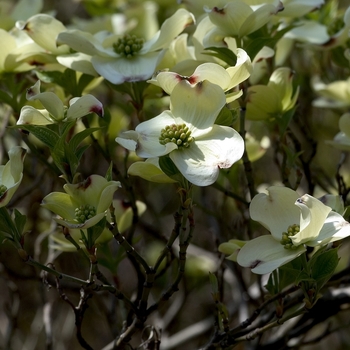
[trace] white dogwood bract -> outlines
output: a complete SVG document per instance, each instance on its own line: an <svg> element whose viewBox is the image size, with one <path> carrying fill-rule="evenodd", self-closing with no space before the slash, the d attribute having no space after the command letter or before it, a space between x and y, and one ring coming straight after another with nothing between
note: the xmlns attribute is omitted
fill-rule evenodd
<svg viewBox="0 0 350 350"><path fill-rule="evenodd" d="M149 158L160 157L168 154L171 159L185 178L192 183L199 186L207 186L216 181L220 168L228 168L242 157L244 149L244 142L239 133L232 128L213 124L226 101L224 91L217 85L206 81L192 85L186 80L181 80L173 89L170 97L171 103L171 109L163 112L158 116L138 125L134 131L127 131L121 134L116 140L122 146L132 151L136 151L137 155L143 158ZM160 143L160 137L163 129L173 125L177 126L185 125L188 129L190 139L188 146L183 147L172 142Z"/></svg>
<svg viewBox="0 0 350 350"><path fill-rule="evenodd" d="M168 94L170 95L177 83L185 79L191 84L194 85L201 81L207 80L218 85L226 92L236 87L245 80L248 79L252 70L252 65L249 57L245 51L241 49L237 49L237 61L235 66L225 68L215 63L204 63L198 66L191 76L186 77L174 72L161 72L153 79L148 81L159 86ZM238 90L230 93L227 97L227 103L231 102L238 98L243 94L242 90Z"/></svg>
<svg viewBox="0 0 350 350"><path fill-rule="evenodd" d="M174 15L165 20L160 29L151 40L145 41L140 38L129 36L125 39L119 35L109 34L105 32L95 35L77 30L70 30L61 32L56 39L59 44L65 44L77 51L91 56L91 63L96 71L107 80L114 84L120 84L126 81L131 82L146 80L151 77L165 52L163 49L170 45L173 39L181 33L187 25L194 23L194 18L192 14L184 9L179 9ZM133 50L133 45L137 46Z"/></svg>
<svg viewBox="0 0 350 350"><path fill-rule="evenodd" d="M103 106L101 102L93 96L89 94L79 97L72 98L69 102L69 107L67 108L56 94L52 92L40 92L40 80L38 80L35 85L30 88L27 92L27 100L31 101L35 100L39 100L46 109L40 110L28 105L22 107L20 115L16 125L32 124L35 125L46 125L64 121L66 121L78 119L90 113L94 112L103 117Z"/></svg>
<svg viewBox="0 0 350 350"><path fill-rule="evenodd" d="M91 175L85 181L75 184L66 183L63 187L66 193L60 192L52 192L43 199L42 206L47 209L53 212L59 216L56 221L63 226L73 229L85 229L96 225L106 214L106 212L112 202L114 193L120 186L120 182L116 181L108 181L103 177L99 175Z"/></svg>
<svg viewBox="0 0 350 350"><path fill-rule="evenodd" d="M242 266L251 268L252 272L259 274L265 274L270 272L294 259L306 251L306 246L312 246L323 245L333 241L342 239L350 235L350 225L340 214L331 211L331 208L325 205L317 199L307 194L300 197L298 193L286 187L273 186L268 188L268 194L262 193L255 196L250 205L250 217L264 226L272 234L258 237L246 243L239 252L237 258L237 262Z"/></svg>
<svg viewBox="0 0 350 350"><path fill-rule="evenodd" d="M17 190L22 180L23 176L23 164L25 156L27 151L23 148L19 146L15 146L8 151L9 161L4 165L0 165L0 208L6 206L10 201L14 194Z"/></svg>

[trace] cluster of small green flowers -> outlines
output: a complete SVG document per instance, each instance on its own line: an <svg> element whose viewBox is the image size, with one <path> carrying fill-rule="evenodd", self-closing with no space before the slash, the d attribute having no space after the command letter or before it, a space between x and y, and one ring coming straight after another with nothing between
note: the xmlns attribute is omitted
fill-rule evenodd
<svg viewBox="0 0 350 350"><path fill-rule="evenodd" d="M170 142L172 142L176 144L179 148L182 147L189 148L191 141L192 143L194 139L195 138L191 137L191 132L188 127L184 124L178 125L174 124L166 126L163 130L162 128L161 133L159 140L160 144L164 145Z"/></svg>
<svg viewBox="0 0 350 350"><path fill-rule="evenodd" d="M123 37L118 39L118 40L113 46L114 50L116 53L126 57L126 58L130 58L132 57L138 52L142 49L144 43L144 39L136 37L135 35L130 35L128 34Z"/></svg>
<svg viewBox="0 0 350 350"><path fill-rule="evenodd" d="M282 235L282 239L280 243L283 245L285 249L295 249L299 246L294 245L290 237L295 235L300 232L300 226L296 224L292 224L294 225L289 226L287 230L287 232L283 232Z"/></svg>
<svg viewBox="0 0 350 350"><path fill-rule="evenodd" d="M86 220L90 219L96 215L96 210L94 206L88 205L81 205L81 206L75 209L75 216L76 220L80 223L84 223Z"/></svg>

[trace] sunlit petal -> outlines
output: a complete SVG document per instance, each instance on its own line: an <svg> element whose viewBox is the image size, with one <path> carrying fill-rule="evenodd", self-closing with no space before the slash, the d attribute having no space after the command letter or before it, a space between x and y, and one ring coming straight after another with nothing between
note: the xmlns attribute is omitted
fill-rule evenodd
<svg viewBox="0 0 350 350"><path fill-rule="evenodd" d="M268 188L268 194L260 193L253 198L250 205L250 215L253 220L257 221L270 231L274 238L279 242L282 237L282 233L286 231L289 226L295 224L299 224L300 218L300 211L297 206L293 205L299 196L295 191L285 187L273 186Z"/></svg>
<svg viewBox="0 0 350 350"><path fill-rule="evenodd" d="M301 246L293 250L291 248L290 250L286 249L270 235L265 235L247 242L241 249L238 254L237 259L238 264L242 266L251 268L252 272L259 274L265 274L270 273L279 267L291 261L306 251L305 247Z"/></svg>

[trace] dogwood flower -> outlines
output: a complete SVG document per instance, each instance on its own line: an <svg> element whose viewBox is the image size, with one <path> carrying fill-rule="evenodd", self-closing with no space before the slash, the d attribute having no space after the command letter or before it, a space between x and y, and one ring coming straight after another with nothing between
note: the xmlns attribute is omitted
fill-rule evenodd
<svg viewBox="0 0 350 350"><path fill-rule="evenodd" d="M283 0L282 3L283 1L284 10L277 14L281 17L298 18L299 18L305 15L310 12L314 11L318 9L324 4L324 0ZM278 0L269 0L263 2L269 3L273 3L277 4Z"/></svg>
<svg viewBox="0 0 350 350"><path fill-rule="evenodd" d="M39 100L46 109L39 110L29 105L22 107L19 118L16 125L32 124L35 125L46 125L64 121L74 120L82 117L90 113L94 112L100 116L103 116L103 108L102 103L93 96L88 94L81 97L75 97L69 101L69 108L65 107L63 103L55 93L51 92L46 92L40 93L40 80L38 80L35 85L27 90L26 97L28 101Z"/></svg>
<svg viewBox="0 0 350 350"><path fill-rule="evenodd" d="M116 181L107 181L104 177L97 175L90 175L87 179L80 183L76 184L71 184L67 183L63 187L66 193L60 192L52 192L43 199L42 206L58 215L61 218L55 218L56 222L68 228L75 229L86 229L95 225L106 215L106 212L112 202L114 193L120 186L120 182Z"/></svg>
<svg viewBox="0 0 350 350"><path fill-rule="evenodd" d="M316 107L325 108L346 108L350 106L350 77L346 80L340 80L334 81L328 84L322 82L319 77L314 77L312 80L312 86L315 91L320 97L314 100L312 104Z"/></svg>
<svg viewBox="0 0 350 350"><path fill-rule="evenodd" d="M232 261L237 262L237 256L242 247L244 246L246 242L234 239L232 239L227 242L220 244L218 248L219 252L224 253L222 254L228 255L227 259Z"/></svg>
<svg viewBox="0 0 350 350"><path fill-rule="evenodd" d="M344 151L350 151L350 113L345 113L340 117L339 122L339 126L340 132L335 135L332 141L327 139L326 143L331 145L335 148Z"/></svg>
<svg viewBox="0 0 350 350"><path fill-rule="evenodd" d="M283 0L284 10L279 13L279 16L284 17L297 17L299 18L312 11L317 9L324 4L324 0ZM222 7L226 5L228 1L224 0L181 0L178 2L186 4L187 8L194 12L202 13L205 7L215 7L213 6ZM280 1L278 0L244 0L244 3L253 7L258 7L265 4L271 4L277 6Z"/></svg>
<svg viewBox="0 0 350 350"><path fill-rule="evenodd" d="M235 66L226 69L215 63L204 63L198 66L192 75L187 77L174 72L161 72L156 75L157 76L148 82L161 87L166 93L170 95L177 84L183 80L187 80L192 86L200 82L206 80L218 85L226 92L237 86L242 82L248 78L252 69L252 65L249 57L245 51L241 49L237 49L237 62ZM228 94L226 98L228 103L234 101L244 93L240 90Z"/></svg>
<svg viewBox="0 0 350 350"><path fill-rule="evenodd" d="M217 41L219 37L223 39L226 37L236 37L241 38L257 30L269 22L272 16L283 10L283 6L281 2L277 3L276 5L272 4L266 4L256 7L250 6L242 1L234 1L232 2L228 2L223 8L215 7L211 9L207 8L207 10L210 20L216 26L207 34Z"/></svg>
<svg viewBox="0 0 350 350"><path fill-rule="evenodd" d="M0 74L11 72L22 72L32 70L34 66L29 63L35 59L36 62L45 63L47 56L44 58L45 55L42 48L36 44L24 33L15 29L10 32L8 32L0 28L0 40L2 43L2 48L0 54Z"/></svg>
<svg viewBox="0 0 350 350"><path fill-rule="evenodd" d="M173 88L170 98L170 109L163 112L157 117L139 124L134 131L126 131L115 139L121 145L131 151L136 151L137 155L143 158L152 158L168 155L181 173L190 182L199 186L206 186L215 182L219 173L219 168L228 168L242 157L244 149L244 142L240 135L232 128L213 124L226 101L224 92L219 86L206 80L193 86L186 80L182 80Z"/></svg>
<svg viewBox="0 0 350 350"><path fill-rule="evenodd" d="M267 85L255 85L248 88L248 94L247 92L248 99L246 107L246 118L252 120L264 120L278 117L279 116L291 109L295 106L299 92L299 86L294 92L293 87L293 73L291 69L286 67L282 67L276 69L271 76Z"/></svg>
<svg viewBox="0 0 350 350"><path fill-rule="evenodd" d="M119 232L123 233L132 226L133 214L131 206L124 202L120 200L113 200L114 213L118 227ZM61 231L59 232L54 232L50 237L51 242L49 243L51 247L59 251L74 252L78 249L74 245L65 238ZM97 245L106 243L111 240L113 236L108 228L107 228L102 231L100 236L96 239L95 244ZM78 242L83 249L84 245L81 239L81 229L68 229L69 233L76 242ZM140 201L136 201L137 214L139 216L143 215L146 210L146 204ZM107 213L107 220L110 221L110 215L108 210Z"/></svg>
<svg viewBox="0 0 350 350"><path fill-rule="evenodd" d="M23 164L26 153L25 149L19 146L15 146L8 151L9 161L4 165L0 165L0 208L6 206L10 201L14 194L17 190L22 180L23 176Z"/></svg>
<svg viewBox="0 0 350 350"><path fill-rule="evenodd" d="M147 41L134 35L127 34L123 36L102 34L98 36L87 33L77 30L68 30L63 32L58 35L57 40L58 44L66 44L76 51L92 56L91 63L96 71L107 80L114 84L120 84L126 81L130 82L146 80L152 76L166 49L174 38L182 32L184 28L194 22L194 18L192 14L184 9L179 9L175 14L166 20L153 38Z"/></svg>
<svg viewBox="0 0 350 350"><path fill-rule="evenodd" d="M32 38L32 40L47 51L54 55L64 54L69 52L69 47L65 45L63 46L57 47L56 42L57 35L61 32L67 30L63 23L51 16L46 14L36 14L28 19L27 21L17 21L16 26L17 28L26 32L28 36Z"/></svg>
<svg viewBox="0 0 350 350"><path fill-rule="evenodd" d="M240 250L237 257L237 262L242 266L251 268L252 272L259 274L264 274L269 273L299 256L306 251L305 245L313 247L342 239L350 235L350 224L338 213L331 211L331 208L325 205L317 199L307 194L300 197L297 192L285 187L272 186L268 188L268 194L262 193L255 196L250 205L250 215L253 220L257 221L270 231L271 235L264 235L247 242Z"/></svg>

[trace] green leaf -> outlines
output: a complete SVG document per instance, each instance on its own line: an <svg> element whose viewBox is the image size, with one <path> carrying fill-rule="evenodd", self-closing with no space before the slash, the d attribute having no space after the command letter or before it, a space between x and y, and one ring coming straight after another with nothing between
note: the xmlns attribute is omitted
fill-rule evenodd
<svg viewBox="0 0 350 350"><path fill-rule="evenodd" d="M344 52L344 46L340 46L333 49L331 50L331 54L332 62L341 67L347 69L349 68L349 62L347 58L345 57ZM350 45L346 46L349 47L349 46Z"/></svg>
<svg viewBox="0 0 350 350"><path fill-rule="evenodd" d="M15 240L16 231L16 227L6 207L1 207L0 210L0 232L6 235L6 238L8 238L12 240Z"/></svg>
<svg viewBox="0 0 350 350"><path fill-rule="evenodd" d="M293 284L297 284L296 282L298 278L303 267L301 262L301 258L299 257L282 266L278 269L279 277L279 283L280 291L287 287L288 286Z"/></svg>
<svg viewBox="0 0 350 350"><path fill-rule="evenodd" d="M126 253L124 249L117 249L117 251L111 249L111 245L107 244L99 244L98 251L97 250L98 256L98 264L106 268L115 275L117 274L119 263L125 259L127 254Z"/></svg>
<svg viewBox="0 0 350 350"><path fill-rule="evenodd" d="M73 96L79 96L79 90L77 86L76 77L76 72L68 68L63 71L65 72L55 71L37 71L36 73L38 78L42 81L46 83L51 83L56 84L60 86L64 89L67 94L71 94Z"/></svg>
<svg viewBox="0 0 350 350"><path fill-rule="evenodd" d="M42 82L47 83L53 83L62 86L63 83L62 80L63 73L59 71L36 71L36 74L39 80L40 79Z"/></svg>
<svg viewBox="0 0 350 350"><path fill-rule="evenodd" d="M77 89L76 72L73 70L68 68L63 72L62 79L62 87L66 89L65 90L71 93L71 95L75 96L79 96L77 94Z"/></svg>
<svg viewBox="0 0 350 350"><path fill-rule="evenodd" d="M116 12L116 7L112 5L111 1L109 0L93 0L95 1L87 0L83 0L84 7L87 12L92 16L100 16L108 14L112 14Z"/></svg>
<svg viewBox="0 0 350 350"><path fill-rule="evenodd" d="M298 285L302 283L303 282L309 282L310 284L314 284L315 282L315 280L311 278L305 270L304 270L300 272L300 273L296 279L295 283Z"/></svg>
<svg viewBox="0 0 350 350"><path fill-rule="evenodd" d="M67 147L65 147L65 157L62 161L68 163L70 169L69 171L72 176L75 174L79 165L79 162L80 158L78 158L76 154L73 152Z"/></svg>
<svg viewBox="0 0 350 350"><path fill-rule="evenodd" d="M337 266L339 261L337 248L333 248L325 251L310 260L311 268L311 276L318 282L322 282L323 285L333 274Z"/></svg>
<svg viewBox="0 0 350 350"><path fill-rule="evenodd" d="M76 120L69 120L71 121L67 121L60 124L60 136L66 139L67 136L69 132L76 124Z"/></svg>
<svg viewBox="0 0 350 350"><path fill-rule="evenodd" d="M22 239L21 238L23 235L24 228L26 223L26 216L22 214L16 209L14 211L14 221L17 231L18 239Z"/></svg>
<svg viewBox="0 0 350 350"><path fill-rule="evenodd" d="M37 138L41 141L52 150L53 149L60 138L60 136L55 132L46 126L24 124L26 125L17 125L12 127L25 130L31 133Z"/></svg>
<svg viewBox="0 0 350 350"><path fill-rule="evenodd" d="M56 165L61 171L62 173L67 175L70 177L72 174L70 168L69 162L68 161L68 157L66 156L67 150L66 142L64 136L61 136L57 142L56 143L55 147L52 149L51 154L53 160Z"/></svg>
<svg viewBox="0 0 350 350"><path fill-rule="evenodd" d="M218 282L216 277L214 273L209 272L209 279L213 295L217 295L219 292L218 286Z"/></svg>
<svg viewBox="0 0 350 350"><path fill-rule="evenodd" d="M87 247L89 245L88 240L88 239L85 234L83 230L80 230L81 235L81 239L85 246Z"/></svg>
<svg viewBox="0 0 350 350"><path fill-rule="evenodd" d="M85 145L79 148L75 151L76 158L80 161L81 158L84 153L90 146L91 145Z"/></svg>
<svg viewBox="0 0 350 350"><path fill-rule="evenodd" d="M217 118L216 119L215 124L221 125L224 126L231 126L237 118L238 117L238 113L236 109L232 110L231 110L226 106L224 106L221 110Z"/></svg>
<svg viewBox="0 0 350 350"><path fill-rule="evenodd" d="M254 38L248 42L249 43L245 46L245 50L251 59L252 60L253 60L259 51L265 46L267 46L273 49L274 49L277 43L283 36L285 34L292 29L296 27L295 23L292 25L288 26L281 30L277 32L274 36L264 37L259 37Z"/></svg>
<svg viewBox="0 0 350 350"><path fill-rule="evenodd" d="M207 50L202 53L208 55L209 55L220 59L227 63L230 66L235 66L237 61L237 56L229 49L225 47L209 47L204 50Z"/></svg>
<svg viewBox="0 0 350 350"><path fill-rule="evenodd" d="M170 158L169 156L163 156L159 158L159 165L162 171L168 176L172 178L177 175L179 174L179 170Z"/></svg>
<svg viewBox="0 0 350 350"><path fill-rule="evenodd" d="M113 172L112 173L113 166L113 162L111 162L108 169L107 170L105 177L106 180L108 181L112 181L113 179L113 174L112 176Z"/></svg>
<svg viewBox="0 0 350 350"><path fill-rule="evenodd" d="M277 124L278 122L280 133L280 135L284 135L295 113L297 107L296 106L291 109L287 111L282 115L276 119Z"/></svg>
<svg viewBox="0 0 350 350"><path fill-rule="evenodd" d="M87 86L95 77L87 74L82 74L79 79L78 82L77 87L78 95L81 96L82 94L82 93Z"/></svg>
<svg viewBox="0 0 350 350"><path fill-rule="evenodd" d="M16 106L17 104L13 97L8 94L4 91L0 90L0 101L1 101L6 104L10 106L15 110L16 110Z"/></svg>
<svg viewBox="0 0 350 350"><path fill-rule="evenodd" d="M95 244L96 239L101 235L103 231L106 227L106 219L105 217L101 220L95 225L89 228L87 228L87 243L86 247L88 250L92 248Z"/></svg>
<svg viewBox="0 0 350 350"><path fill-rule="evenodd" d="M60 136L59 140L56 143L55 147L51 150L51 155L57 167L61 170L63 174L67 175L69 178L74 174L78 164L75 153L70 151L69 147L66 141L67 136L70 131L75 124L75 121L69 121L61 125Z"/></svg>
<svg viewBox="0 0 350 350"><path fill-rule="evenodd" d="M69 147L72 152L75 152L77 148L82 141L93 133L93 132L102 129L99 127L95 127L97 128L88 128L76 134L70 139L69 143Z"/></svg>

